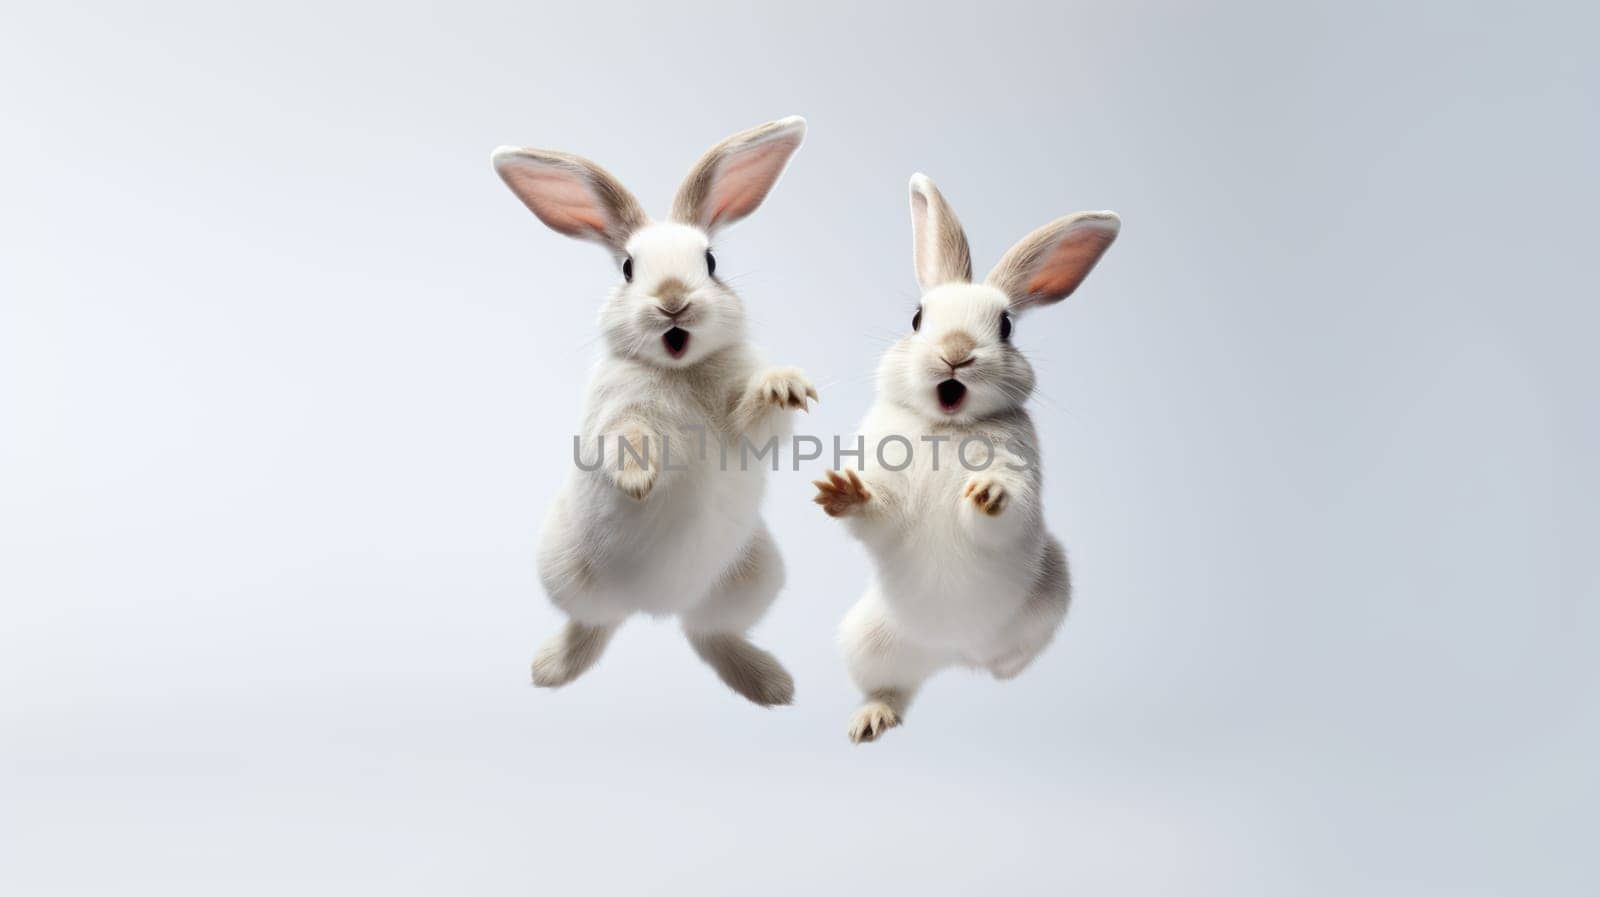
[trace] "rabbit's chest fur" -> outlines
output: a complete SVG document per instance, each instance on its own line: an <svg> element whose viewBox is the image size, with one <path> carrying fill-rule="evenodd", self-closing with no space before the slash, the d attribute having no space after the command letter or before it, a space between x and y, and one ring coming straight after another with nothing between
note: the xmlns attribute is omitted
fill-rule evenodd
<svg viewBox="0 0 1600 897"><path fill-rule="evenodd" d="M603 438L603 466L590 472L577 468L557 500L541 545L541 572L559 605L567 592L582 592L582 603L601 617L630 613L673 614L695 606L748 544L759 522L758 511L765 483L760 464L740 470L736 435L731 435L731 400L746 375L735 366L724 365L697 372L695 376L642 374L636 370L601 367L587 396L580 457L592 464ZM624 494L611 478L617 463L616 423L642 416L654 434L649 450L654 463L662 460L659 437L669 439L668 469L660 472L650 493L641 502ZM719 441L733 440L725 470ZM548 571L572 571L566 582L554 582Z"/></svg>
<svg viewBox="0 0 1600 897"><path fill-rule="evenodd" d="M992 518L975 519L962 491L975 472L962 464L955 453L962 439L976 431L950 430L951 440L940 444L936 466L932 446L921 438L929 429L920 419L890 404L876 406L862 426L867 446L866 467L884 477L898 477L896 522L864 540L875 563L879 589L886 604L906 633L924 640L983 655L990 638L1014 616L1029 596L1046 536L1036 505L1030 502L1006 509L1025 518L1007 521L1014 536L998 542L975 538L973 528L1000 523ZM894 434L907 438L914 448L912 464L899 474L885 469L873 447ZM904 449L897 442L885 450L887 461L897 465ZM981 463L983 452L975 446L968 453L975 463Z"/></svg>

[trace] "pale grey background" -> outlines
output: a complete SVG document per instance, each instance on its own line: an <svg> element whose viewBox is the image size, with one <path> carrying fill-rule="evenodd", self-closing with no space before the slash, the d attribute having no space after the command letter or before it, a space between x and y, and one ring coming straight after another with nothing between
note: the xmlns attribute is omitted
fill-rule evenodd
<svg viewBox="0 0 1600 897"><path fill-rule="evenodd" d="M441 894L614 893L1572 894L1595 893L1597 489L1595 206L1596 14L1585 4L1007 4L867 10L853 4L363 4L30 4L4 16L0 300L3 891L10 894ZM599 299L615 275L601 252L545 231L491 175L487 152L501 142L569 148L609 165L658 212L696 155L726 133L792 112L809 116L811 136L769 204L722 243L770 358L803 366L825 389L808 433L849 432L872 395L867 373L914 305L904 182L918 168L936 178L968 226L981 267L1033 226L1078 208L1118 209L1124 235L1080 295L1017 328L1040 373L1050 525L1070 548L1079 592L1061 640L1013 685L955 672L933 682L905 729L866 749L843 738L853 695L830 639L867 573L864 554L810 504L806 474L776 475L766 509L791 565L790 587L757 633L797 674L799 705L764 713L725 691L664 622L630 625L594 674L555 694L525 684L531 649L559 620L537 589L531 554L542 512L564 472Z"/></svg>

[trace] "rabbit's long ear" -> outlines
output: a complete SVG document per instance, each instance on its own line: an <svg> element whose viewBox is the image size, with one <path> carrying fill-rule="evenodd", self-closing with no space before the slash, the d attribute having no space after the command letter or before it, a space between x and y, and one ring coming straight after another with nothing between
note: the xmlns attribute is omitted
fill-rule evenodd
<svg viewBox="0 0 1600 897"><path fill-rule="evenodd" d="M932 181L925 174L917 173L910 179L910 202L913 236L913 260L918 281L924 292L947 282L967 283L971 281L972 266L968 241L959 221Z"/></svg>
<svg viewBox="0 0 1600 897"><path fill-rule="evenodd" d="M596 164L575 155L532 148L501 147L491 155L495 169L508 186L537 217L552 229L567 236L598 242L620 256L630 235L649 221L636 199L608 172Z"/></svg>
<svg viewBox="0 0 1600 897"><path fill-rule="evenodd" d="M1010 249L986 278L987 283L1000 289L1010 297L1012 309L1019 310L1056 302L1070 295L1082 282L1117 236L1121 219L1111 211L1079 213L1058 219L1034 231Z"/></svg>
<svg viewBox="0 0 1600 897"><path fill-rule="evenodd" d="M806 122L802 117L792 116L755 127L731 136L708 151L690 171L674 199L671 216L673 220L698 226L710 233L746 217L761 204L802 142L806 131Z"/></svg>

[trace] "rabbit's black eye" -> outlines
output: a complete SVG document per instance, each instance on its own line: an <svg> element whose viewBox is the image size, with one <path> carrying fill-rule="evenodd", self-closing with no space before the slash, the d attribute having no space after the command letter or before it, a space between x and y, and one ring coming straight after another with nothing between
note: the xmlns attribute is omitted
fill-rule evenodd
<svg viewBox="0 0 1600 897"><path fill-rule="evenodd" d="M626 257L622 266L622 272L626 282L631 282L633 278L633 263L631 257Z"/></svg>
<svg viewBox="0 0 1600 897"><path fill-rule="evenodd" d="M912 320L912 326L914 331L920 331L920 324L922 316L922 310L919 308L915 313Z"/></svg>
<svg viewBox="0 0 1600 897"><path fill-rule="evenodd" d="M705 255L708 275L714 275L716 268L716 261L714 255L708 250Z"/></svg>
<svg viewBox="0 0 1600 897"><path fill-rule="evenodd" d="M1008 313L1002 312L999 331L1001 341L1009 340L1012 330L1012 322Z"/></svg>

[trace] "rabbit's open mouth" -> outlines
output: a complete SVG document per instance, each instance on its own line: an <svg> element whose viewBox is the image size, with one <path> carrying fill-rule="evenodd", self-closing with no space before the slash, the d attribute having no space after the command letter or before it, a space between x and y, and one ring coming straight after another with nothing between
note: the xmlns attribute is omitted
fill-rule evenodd
<svg viewBox="0 0 1600 897"><path fill-rule="evenodd" d="M669 355L676 360L685 354L690 336L690 332L675 326L665 332L662 339Z"/></svg>
<svg viewBox="0 0 1600 897"><path fill-rule="evenodd" d="M941 407L945 412L954 412L960 407L967 393L967 387L956 379L949 379L939 383L936 389Z"/></svg>

